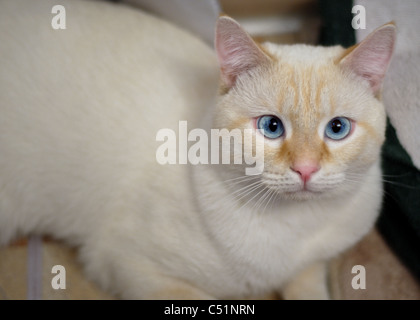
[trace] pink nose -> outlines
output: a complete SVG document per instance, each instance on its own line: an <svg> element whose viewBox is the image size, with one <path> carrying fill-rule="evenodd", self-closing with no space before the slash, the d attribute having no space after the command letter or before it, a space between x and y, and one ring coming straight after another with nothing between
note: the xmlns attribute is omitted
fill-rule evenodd
<svg viewBox="0 0 420 320"><path fill-rule="evenodd" d="M314 164L297 164L299 165L294 165L291 169L299 174L300 174L301 178L305 184L309 179L310 179L311 175L318 171L320 169L318 165Z"/></svg>

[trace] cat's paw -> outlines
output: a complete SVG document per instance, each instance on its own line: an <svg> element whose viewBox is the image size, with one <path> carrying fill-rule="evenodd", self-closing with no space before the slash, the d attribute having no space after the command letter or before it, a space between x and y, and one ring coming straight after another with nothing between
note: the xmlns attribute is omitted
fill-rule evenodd
<svg viewBox="0 0 420 320"><path fill-rule="evenodd" d="M330 296L327 284L326 273L327 271L325 262L320 262L310 266L310 267L306 269L291 281L286 286L282 291L282 295L284 299L289 300L329 300Z"/></svg>

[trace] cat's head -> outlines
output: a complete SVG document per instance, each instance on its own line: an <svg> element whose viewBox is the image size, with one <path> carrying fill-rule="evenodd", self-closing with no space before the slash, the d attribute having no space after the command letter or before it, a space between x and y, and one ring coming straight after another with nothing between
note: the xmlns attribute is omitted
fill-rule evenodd
<svg viewBox="0 0 420 320"><path fill-rule="evenodd" d="M393 52L396 32L394 23L389 23L377 29L359 44L348 49L340 47L319 47L303 45L256 44L235 20L222 15L217 22L215 45L221 71L220 95L213 125L217 128L254 130L254 143L264 143L264 169L258 177L262 187L273 190L288 199L306 199L346 192L354 188L371 166L378 161L384 137L386 118L384 108L380 100L381 85ZM238 166L231 166L233 175L244 175L245 171L238 172ZM257 129L264 129L263 135Z"/></svg>

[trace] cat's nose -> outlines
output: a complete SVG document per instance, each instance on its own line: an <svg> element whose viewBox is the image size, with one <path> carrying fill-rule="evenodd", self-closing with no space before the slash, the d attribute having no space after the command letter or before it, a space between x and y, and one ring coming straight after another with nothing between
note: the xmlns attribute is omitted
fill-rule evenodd
<svg viewBox="0 0 420 320"><path fill-rule="evenodd" d="M305 183L309 180L312 175L320 169L319 165L315 163L302 163L300 164L295 164L291 169L299 174L304 183Z"/></svg>

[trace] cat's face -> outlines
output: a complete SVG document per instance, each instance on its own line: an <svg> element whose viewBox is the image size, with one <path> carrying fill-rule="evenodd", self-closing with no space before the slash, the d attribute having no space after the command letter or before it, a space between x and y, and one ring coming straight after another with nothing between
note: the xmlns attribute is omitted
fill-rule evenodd
<svg viewBox="0 0 420 320"><path fill-rule="evenodd" d="M259 47L252 43L247 44L247 37L239 40L241 54L231 48L234 42L234 36L239 37L233 25L223 27L231 33L225 46L221 49L223 38L228 35L219 30L222 39L216 39L222 70L222 88L214 125L219 128L235 129L253 129L256 142L264 144L264 170L257 178L266 190L273 190L284 198L302 200L348 192L357 187L357 182L362 180L367 171L379 158L381 146L384 140L385 122L385 113L382 103L376 98L380 85L376 82L381 81L392 53L394 32L386 33L380 40L390 47L378 53L384 56L381 61L377 56L372 61L365 57L359 58L363 50L371 51L377 44L372 41L347 51L340 47L325 48L300 45L294 46L279 46L272 44L266 44ZM231 166L237 176L241 174L237 167ZM371 67L376 61L383 65ZM368 72L382 72L383 74L368 74ZM241 67L241 58L245 61ZM366 64L365 68L358 64ZM233 52L234 57L228 57Z"/></svg>

